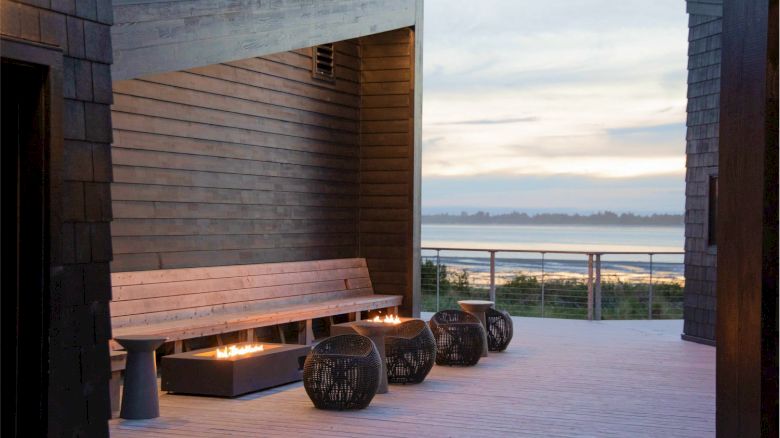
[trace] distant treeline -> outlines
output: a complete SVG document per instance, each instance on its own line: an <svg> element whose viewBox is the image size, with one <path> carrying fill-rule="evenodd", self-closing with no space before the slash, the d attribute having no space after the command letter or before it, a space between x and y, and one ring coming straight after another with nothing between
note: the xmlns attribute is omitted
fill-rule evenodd
<svg viewBox="0 0 780 438"><path fill-rule="evenodd" d="M588 215L553 213L528 214L515 212L503 214L491 214L487 212L480 211L472 214L464 212L457 214L442 213L442 214L422 215L422 222L430 224L484 224L517 225L609 225L662 226L679 226L684 224L684 215L666 214L639 215L631 213L623 213L619 214L609 211L600 212Z"/></svg>

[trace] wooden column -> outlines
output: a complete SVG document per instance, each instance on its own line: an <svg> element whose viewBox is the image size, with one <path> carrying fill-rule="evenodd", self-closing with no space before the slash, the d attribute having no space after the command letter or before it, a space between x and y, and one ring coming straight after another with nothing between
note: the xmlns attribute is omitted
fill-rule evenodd
<svg viewBox="0 0 780 438"><path fill-rule="evenodd" d="M416 157L417 134L415 129L419 122L419 115L416 109L416 82L415 30L405 28L360 38L361 66L359 245L359 256L366 258L375 293L404 295L404 301L400 311L403 316L415 315L415 306L419 306L419 299L415 299L415 291L419 289L419 276L415 275L419 251L414 242L419 242L418 221L419 186L415 177L419 172L419 161Z"/></svg>
<svg viewBox="0 0 780 438"><path fill-rule="evenodd" d="M717 436L722 437L777 436L778 418L778 340L777 336L778 294L778 255L777 236L778 214L778 162L777 63L778 57L777 2L764 0L735 0L724 3L721 85L718 222L717 326Z"/></svg>

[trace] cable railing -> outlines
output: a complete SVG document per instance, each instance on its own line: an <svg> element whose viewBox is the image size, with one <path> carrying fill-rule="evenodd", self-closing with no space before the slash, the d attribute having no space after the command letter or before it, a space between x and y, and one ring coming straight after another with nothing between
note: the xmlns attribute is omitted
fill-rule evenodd
<svg viewBox="0 0 780 438"><path fill-rule="evenodd" d="M465 299L487 299L495 302L497 308L508 310L512 315L596 320L607 319L682 319L684 282L683 271L683 252L621 252L520 249L494 249L423 247L421 251L422 311L435 311L450 308L458 308L457 301Z"/></svg>

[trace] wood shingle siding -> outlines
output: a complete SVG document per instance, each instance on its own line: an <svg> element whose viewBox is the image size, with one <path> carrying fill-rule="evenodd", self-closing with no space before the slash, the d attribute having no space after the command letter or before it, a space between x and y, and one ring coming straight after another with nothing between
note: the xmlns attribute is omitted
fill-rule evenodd
<svg viewBox="0 0 780 438"><path fill-rule="evenodd" d="M690 11L710 11L719 1L688 2L689 11L688 88L686 150L687 154L685 236L685 263L684 338L712 344L715 340L716 274L717 248L708 244L708 191L710 178L718 175L718 158L722 18L716 15L701 15Z"/></svg>

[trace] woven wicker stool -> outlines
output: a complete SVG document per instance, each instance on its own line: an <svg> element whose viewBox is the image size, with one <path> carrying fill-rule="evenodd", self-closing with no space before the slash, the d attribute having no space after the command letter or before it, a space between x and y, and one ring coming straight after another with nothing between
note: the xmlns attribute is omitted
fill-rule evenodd
<svg viewBox="0 0 780 438"><path fill-rule="evenodd" d="M454 365L469 366L477 364L483 352L485 335L484 329L479 319L465 311L457 310L444 310L433 315L429 323L436 342L437 352L435 361L437 365Z"/></svg>
<svg viewBox="0 0 780 438"><path fill-rule="evenodd" d="M489 350L499 352L505 350L511 341L513 336L513 323L509 313L506 311L499 311L491 308L486 311L488 346Z"/></svg>
<svg viewBox="0 0 780 438"><path fill-rule="evenodd" d="M419 383L423 381L433 367L436 356L436 344L433 334L425 322L421 320L411 320L398 325L394 333L385 337L386 360L388 380L391 383Z"/></svg>
<svg viewBox="0 0 780 438"><path fill-rule="evenodd" d="M371 340L364 336L347 334L328 338L319 343L308 355L304 364L303 379L305 390L316 408L341 410L348 409L362 409L368 406L376 393L379 382L380 364L380 356Z"/></svg>

